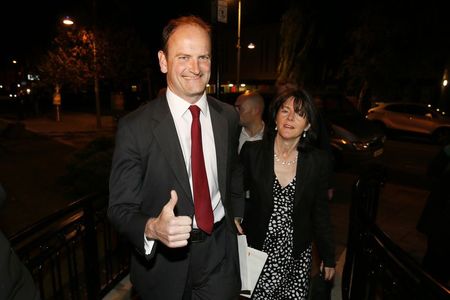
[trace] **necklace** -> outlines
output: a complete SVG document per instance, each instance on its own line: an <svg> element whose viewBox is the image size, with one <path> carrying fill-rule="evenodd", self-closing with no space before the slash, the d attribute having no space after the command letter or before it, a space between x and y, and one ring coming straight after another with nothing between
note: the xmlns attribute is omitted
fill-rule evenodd
<svg viewBox="0 0 450 300"><path fill-rule="evenodd" d="M290 166L296 163L298 158L298 151L295 158L296 159L285 161L280 159L276 153L274 153L274 157L275 161L281 164L282 165L286 166Z"/></svg>

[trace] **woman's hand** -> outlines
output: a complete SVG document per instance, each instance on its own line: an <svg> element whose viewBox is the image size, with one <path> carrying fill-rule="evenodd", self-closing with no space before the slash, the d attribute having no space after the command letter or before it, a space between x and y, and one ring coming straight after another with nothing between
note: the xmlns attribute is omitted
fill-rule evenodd
<svg viewBox="0 0 450 300"><path fill-rule="evenodd" d="M322 260L320 267L320 271L322 274L324 279L328 281L333 279L333 278L335 274L335 268L333 267L324 267L323 262Z"/></svg>
<svg viewBox="0 0 450 300"><path fill-rule="evenodd" d="M242 219L243 218L235 218L234 220L237 230L240 235L243 235L244 233L244 232L241 225Z"/></svg>

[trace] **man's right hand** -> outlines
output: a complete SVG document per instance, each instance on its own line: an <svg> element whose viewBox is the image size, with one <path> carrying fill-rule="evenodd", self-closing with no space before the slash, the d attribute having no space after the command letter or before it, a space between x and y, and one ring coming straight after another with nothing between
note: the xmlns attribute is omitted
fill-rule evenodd
<svg viewBox="0 0 450 300"><path fill-rule="evenodd" d="M165 205L157 218L150 218L147 222L145 230L145 234L148 239L159 240L168 247L173 248L182 247L187 245L191 230L192 230L192 219L188 216L175 216L174 211L178 199L176 191L172 189L171 193L171 197L167 204Z"/></svg>

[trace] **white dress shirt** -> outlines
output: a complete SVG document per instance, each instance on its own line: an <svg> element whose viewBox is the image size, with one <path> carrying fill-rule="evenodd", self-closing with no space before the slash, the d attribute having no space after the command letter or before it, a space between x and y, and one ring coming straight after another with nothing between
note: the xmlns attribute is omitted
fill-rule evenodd
<svg viewBox="0 0 450 300"><path fill-rule="evenodd" d="M250 136L246 130L245 127L242 127L241 133L239 139L239 143L238 152L239 154L243 145L246 141L253 141L262 140L263 138L265 125L263 121L263 125L260 131L253 136Z"/></svg>
<svg viewBox="0 0 450 300"><path fill-rule="evenodd" d="M210 112L205 92L202 97L195 103L201 110L200 119L203 151L208 182L215 222L219 221L225 216L225 211L221 199L218 183L217 164L217 159ZM175 124L177 134L182 150L191 188L192 197L193 199L192 171L191 170L191 130L192 116L189 108L191 104L176 95L167 87L166 95L170 111ZM144 238L146 254L150 253L155 241ZM194 215L193 223L193 227L198 228Z"/></svg>

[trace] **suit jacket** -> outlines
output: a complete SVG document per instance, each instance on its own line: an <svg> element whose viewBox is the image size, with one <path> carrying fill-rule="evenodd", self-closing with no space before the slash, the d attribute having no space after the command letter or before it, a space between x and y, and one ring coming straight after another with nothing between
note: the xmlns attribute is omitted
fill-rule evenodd
<svg viewBox="0 0 450 300"><path fill-rule="evenodd" d="M151 255L145 255L144 244L144 231L147 220L151 217L157 217L170 197L170 190L177 190L178 200L175 210L176 215L194 216L194 207L189 179L174 122L165 95L163 95L122 118L119 123L110 178L110 195L108 215L114 225L134 246L135 252L132 258L130 276L134 285L145 290L149 297L173 299L180 299L185 287L189 261L189 247L171 249L158 242L154 243ZM239 133L239 117L234 108L211 97L207 98L213 128L217 159L218 183L222 202L225 209L225 219L228 229L235 233L234 216L243 216L244 205L242 183L242 170L237 155L237 149ZM160 294L164 289L166 294Z"/></svg>
<svg viewBox="0 0 450 300"><path fill-rule="evenodd" d="M313 148L299 153L297 165L293 219L294 239L294 255L298 255L312 243L313 239L316 241L321 258L327 267L335 267L335 253L331 227L327 192L330 163L327 155L324 151ZM242 225L247 237L248 245L261 250L268 228L269 221L273 210L273 183L275 179L274 166L274 139L267 136L261 141L245 142L240 154L241 160L244 166L244 189L250 191L250 196L246 201L244 218Z"/></svg>
<svg viewBox="0 0 450 300"><path fill-rule="evenodd" d="M12 249L8 240L0 230L0 299L5 300L36 300L41 299L39 295L30 272L17 256L13 249Z"/></svg>
<svg viewBox="0 0 450 300"><path fill-rule="evenodd" d="M0 231L0 299L5 300L36 300L40 299L40 296L30 272L15 253L11 246L9 241L2 231ZM1 183L0 184L0 209L6 200L6 194Z"/></svg>

